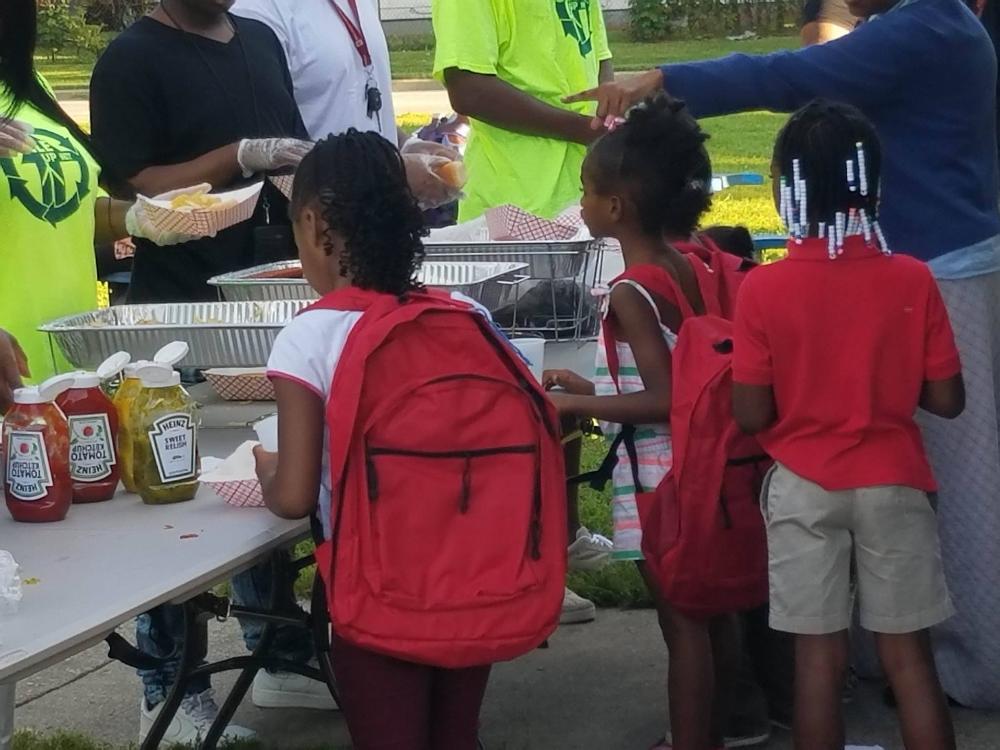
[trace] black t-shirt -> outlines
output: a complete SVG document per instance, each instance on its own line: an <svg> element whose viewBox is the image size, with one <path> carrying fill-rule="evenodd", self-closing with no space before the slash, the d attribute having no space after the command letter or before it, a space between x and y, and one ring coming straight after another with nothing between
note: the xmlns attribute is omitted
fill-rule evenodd
<svg viewBox="0 0 1000 750"><path fill-rule="evenodd" d="M285 56L273 31L257 21L232 17L239 35L226 44L175 29L145 16L115 39L98 61L92 78L90 106L93 141L108 186L121 186L145 168L186 162L243 138L280 137L308 137L295 101ZM254 218L209 238L177 246L160 248L147 241L138 240L129 300L136 302L210 300L218 296L205 282L209 277L254 265L254 230L268 223L287 226L287 200L266 180ZM238 183L216 189L238 187Z"/></svg>

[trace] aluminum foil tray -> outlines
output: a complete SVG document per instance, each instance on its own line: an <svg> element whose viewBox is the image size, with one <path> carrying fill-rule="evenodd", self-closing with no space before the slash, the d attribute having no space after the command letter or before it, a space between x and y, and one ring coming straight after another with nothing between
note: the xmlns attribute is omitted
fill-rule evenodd
<svg viewBox="0 0 1000 750"><path fill-rule="evenodd" d="M225 303L215 302L118 306L59 319L40 327L75 367L91 370L116 351L128 351L134 360L149 359L164 345L174 340L184 340L190 345L190 353L179 365L196 368L264 366L278 332L308 301L289 301Z"/></svg>
<svg viewBox="0 0 1000 750"><path fill-rule="evenodd" d="M428 259L467 262L477 261L528 263L527 274L533 279L564 279L577 278L587 265L588 257L600 249L600 242L592 240L581 241L535 242L488 241L484 242L438 243L425 241L424 246Z"/></svg>
<svg viewBox="0 0 1000 750"><path fill-rule="evenodd" d="M528 279L527 264L507 261L465 262L431 260L424 263L420 273L420 280L428 286L456 291L474 299L492 312L512 302L516 297L518 284ZM286 278L257 278L264 274L301 269L299 261L286 261L256 267L215 277L209 280L209 284L218 287L223 297L230 301L263 301L316 299L317 295L304 279Z"/></svg>

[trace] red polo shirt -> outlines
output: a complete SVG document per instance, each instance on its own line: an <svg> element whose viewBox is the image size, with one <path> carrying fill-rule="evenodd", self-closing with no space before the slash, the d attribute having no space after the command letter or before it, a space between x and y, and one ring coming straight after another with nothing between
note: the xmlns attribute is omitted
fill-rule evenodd
<svg viewBox="0 0 1000 750"><path fill-rule="evenodd" d="M886 256L859 237L848 238L843 255L830 261L825 240L806 240L801 244L789 243L789 259L754 270L741 286L736 313L734 341L734 380L740 384L773 386L779 420L759 437L763 447L790 470L832 491L884 485L904 485L932 492L936 487L914 416L924 380L945 380L961 372L959 357L941 294L926 264L903 255Z"/></svg>

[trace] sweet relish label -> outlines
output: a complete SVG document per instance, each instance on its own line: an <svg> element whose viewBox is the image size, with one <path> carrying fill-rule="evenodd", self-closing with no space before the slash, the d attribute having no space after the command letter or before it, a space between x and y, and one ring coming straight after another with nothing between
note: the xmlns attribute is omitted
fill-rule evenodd
<svg viewBox="0 0 1000 750"><path fill-rule="evenodd" d="M10 431L7 448L6 481L11 495L21 501L31 502L40 500L46 496L53 483L44 437L37 432Z"/></svg>
<svg viewBox="0 0 1000 750"><path fill-rule="evenodd" d="M116 462L115 450L108 417L104 414L69 416L70 440L70 470L72 480L80 482L96 482L109 477Z"/></svg>
<svg viewBox="0 0 1000 750"><path fill-rule="evenodd" d="M196 477L195 459L196 453L196 425L189 414L172 414L156 420L148 434L160 478L163 483L176 482Z"/></svg>

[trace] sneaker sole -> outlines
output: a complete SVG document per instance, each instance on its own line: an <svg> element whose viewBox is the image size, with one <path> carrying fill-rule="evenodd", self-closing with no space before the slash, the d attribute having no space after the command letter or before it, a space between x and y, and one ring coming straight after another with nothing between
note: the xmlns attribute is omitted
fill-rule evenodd
<svg viewBox="0 0 1000 750"><path fill-rule="evenodd" d="M723 748L729 749L734 748L757 747L766 743L770 740L770 732L766 732L756 736L738 737L728 737L724 739ZM671 748L672 736L668 733L664 747Z"/></svg>
<svg viewBox="0 0 1000 750"><path fill-rule="evenodd" d="M297 708L302 709L328 711L335 711L340 710L330 695L318 695L310 693L298 693L285 691L254 689L251 696L252 702L256 707L263 709Z"/></svg>
<svg viewBox="0 0 1000 750"><path fill-rule="evenodd" d="M560 625L575 624L581 624L590 622L596 619L596 607L591 607L586 609L563 611L560 618Z"/></svg>
<svg viewBox="0 0 1000 750"><path fill-rule="evenodd" d="M770 731L759 735L735 738L725 738L724 745L725 748L735 748L754 747L762 745L766 743L770 740Z"/></svg>

